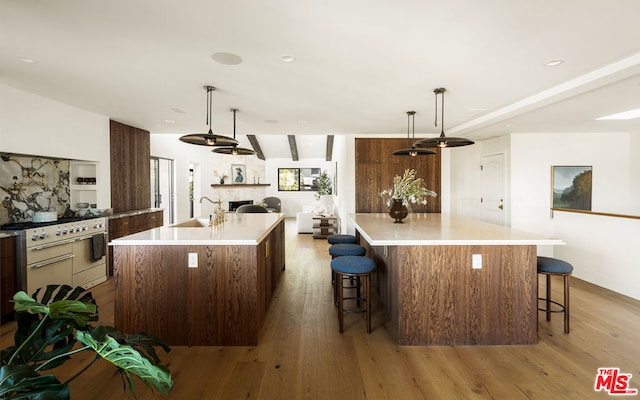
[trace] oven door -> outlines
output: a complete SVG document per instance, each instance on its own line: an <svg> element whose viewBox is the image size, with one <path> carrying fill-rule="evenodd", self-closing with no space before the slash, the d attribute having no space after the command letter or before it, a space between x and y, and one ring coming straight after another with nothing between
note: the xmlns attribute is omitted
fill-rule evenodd
<svg viewBox="0 0 640 400"><path fill-rule="evenodd" d="M73 244L73 286L81 286L87 289L94 286L99 283L106 281L107 277L106 262L106 257L103 255L98 261L92 261L91 256L92 236L85 236L76 239ZM101 240L105 241L105 234L101 234ZM106 249L106 243L104 248Z"/></svg>
<svg viewBox="0 0 640 400"><path fill-rule="evenodd" d="M73 253L67 253L50 258L27 265L27 292L30 296L39 288L43 288L50 284L63 284L72 285L71 274L72 270L73 258Z"/></svg>

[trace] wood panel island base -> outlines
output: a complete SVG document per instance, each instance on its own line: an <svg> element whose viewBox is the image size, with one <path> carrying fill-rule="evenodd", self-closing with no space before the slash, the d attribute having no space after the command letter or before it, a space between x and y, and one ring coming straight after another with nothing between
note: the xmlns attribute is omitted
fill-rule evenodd
<svg viewBox="0 0 640 400"><path fill-rule="evenodd" d="M350 216L361 242L367 249L367 253L377 261L377 290L390 320L388 327L400 345L524 345L537 343L537 272L536 268L537 246L563 244L560 240L551 239L505 227L443 214L413 214L407 224L394 224L387 214L355 214ZM481 268L473 269L474 254L476 259L481 258Z"/></svg>
<svg viewBox="0 0 640 400"><path fill-rule="evenodd" d="M140 331L157 336L167 344L175 346L257 346L259 331L264 321L271 297L284 267L284 229L283 214L229 214L223 227L197 227L198 223L196 219L179 227L163 227L112 240L115 284L114 320L116 328L123 332L135 333Z"/></svg>

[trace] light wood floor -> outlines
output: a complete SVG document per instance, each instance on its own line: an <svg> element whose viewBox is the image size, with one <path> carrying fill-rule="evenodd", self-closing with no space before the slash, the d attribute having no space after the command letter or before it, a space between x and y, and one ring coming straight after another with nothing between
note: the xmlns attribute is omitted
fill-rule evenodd
<svg viewBox="0 0 640 400"><path fill-rule="evenodd" d="M530 346L401 347L394 344L385 328L385 316L380 305L374 303L373 332L367 336L364 319L359 315L347 316L344 335L339 334L335 309L332 302L327 241L313 239L311 235L297 235L294 220L286 220L286 268L275 294L257 347L174 347L170 353L161 356L171 369L175 385L167 398L174 399L458 399L609 399L605 392L593 392L597 367L619 367L624 373L632 373L631 387L640 388L640 302L628 298L572 278L571 287L571 334L564 335L561 315L555 315L550 324L540 315L538 344ZM123 392L120 377L111 365L101 360L70 385L73 399L120 399L133 397ZM113 291L112 280L91 289L100 307L101 324L113 324ZM90 354L80 354L55 372L60 379L70 376L89 359ZM137 399L164 398L159 395L153 395L140 382L137 386ZM10 324L2 327L2 348L11 341L12 329ZM559 296L562 283L554 280L554 292Z"/></svg>

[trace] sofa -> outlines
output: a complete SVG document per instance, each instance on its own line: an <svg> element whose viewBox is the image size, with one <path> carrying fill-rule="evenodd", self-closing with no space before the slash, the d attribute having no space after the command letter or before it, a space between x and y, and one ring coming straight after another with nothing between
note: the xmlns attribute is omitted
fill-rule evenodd
<svg viewBox="0 0 640 400"><path fill-rule="evenodd" d="M314 211L313 213L314 208L311 206L303 206L303 210L296 213L296 217L297 229L298 233L313 233L313 221Z"/></svg>

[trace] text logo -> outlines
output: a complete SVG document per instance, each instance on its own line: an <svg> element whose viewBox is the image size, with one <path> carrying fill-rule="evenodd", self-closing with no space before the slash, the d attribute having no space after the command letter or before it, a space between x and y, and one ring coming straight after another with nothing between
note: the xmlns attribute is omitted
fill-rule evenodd
<svg viewBox="0 0 640 400"><path fill-rule="evenodd" d="M619 396L630 395L637 395L639 391L635 388L631 388L629 387L632 374L628 373L621 373L619 368L598 368L598 372L595 381L594 391L600 391L604 390L611 395Z"/></svg>

